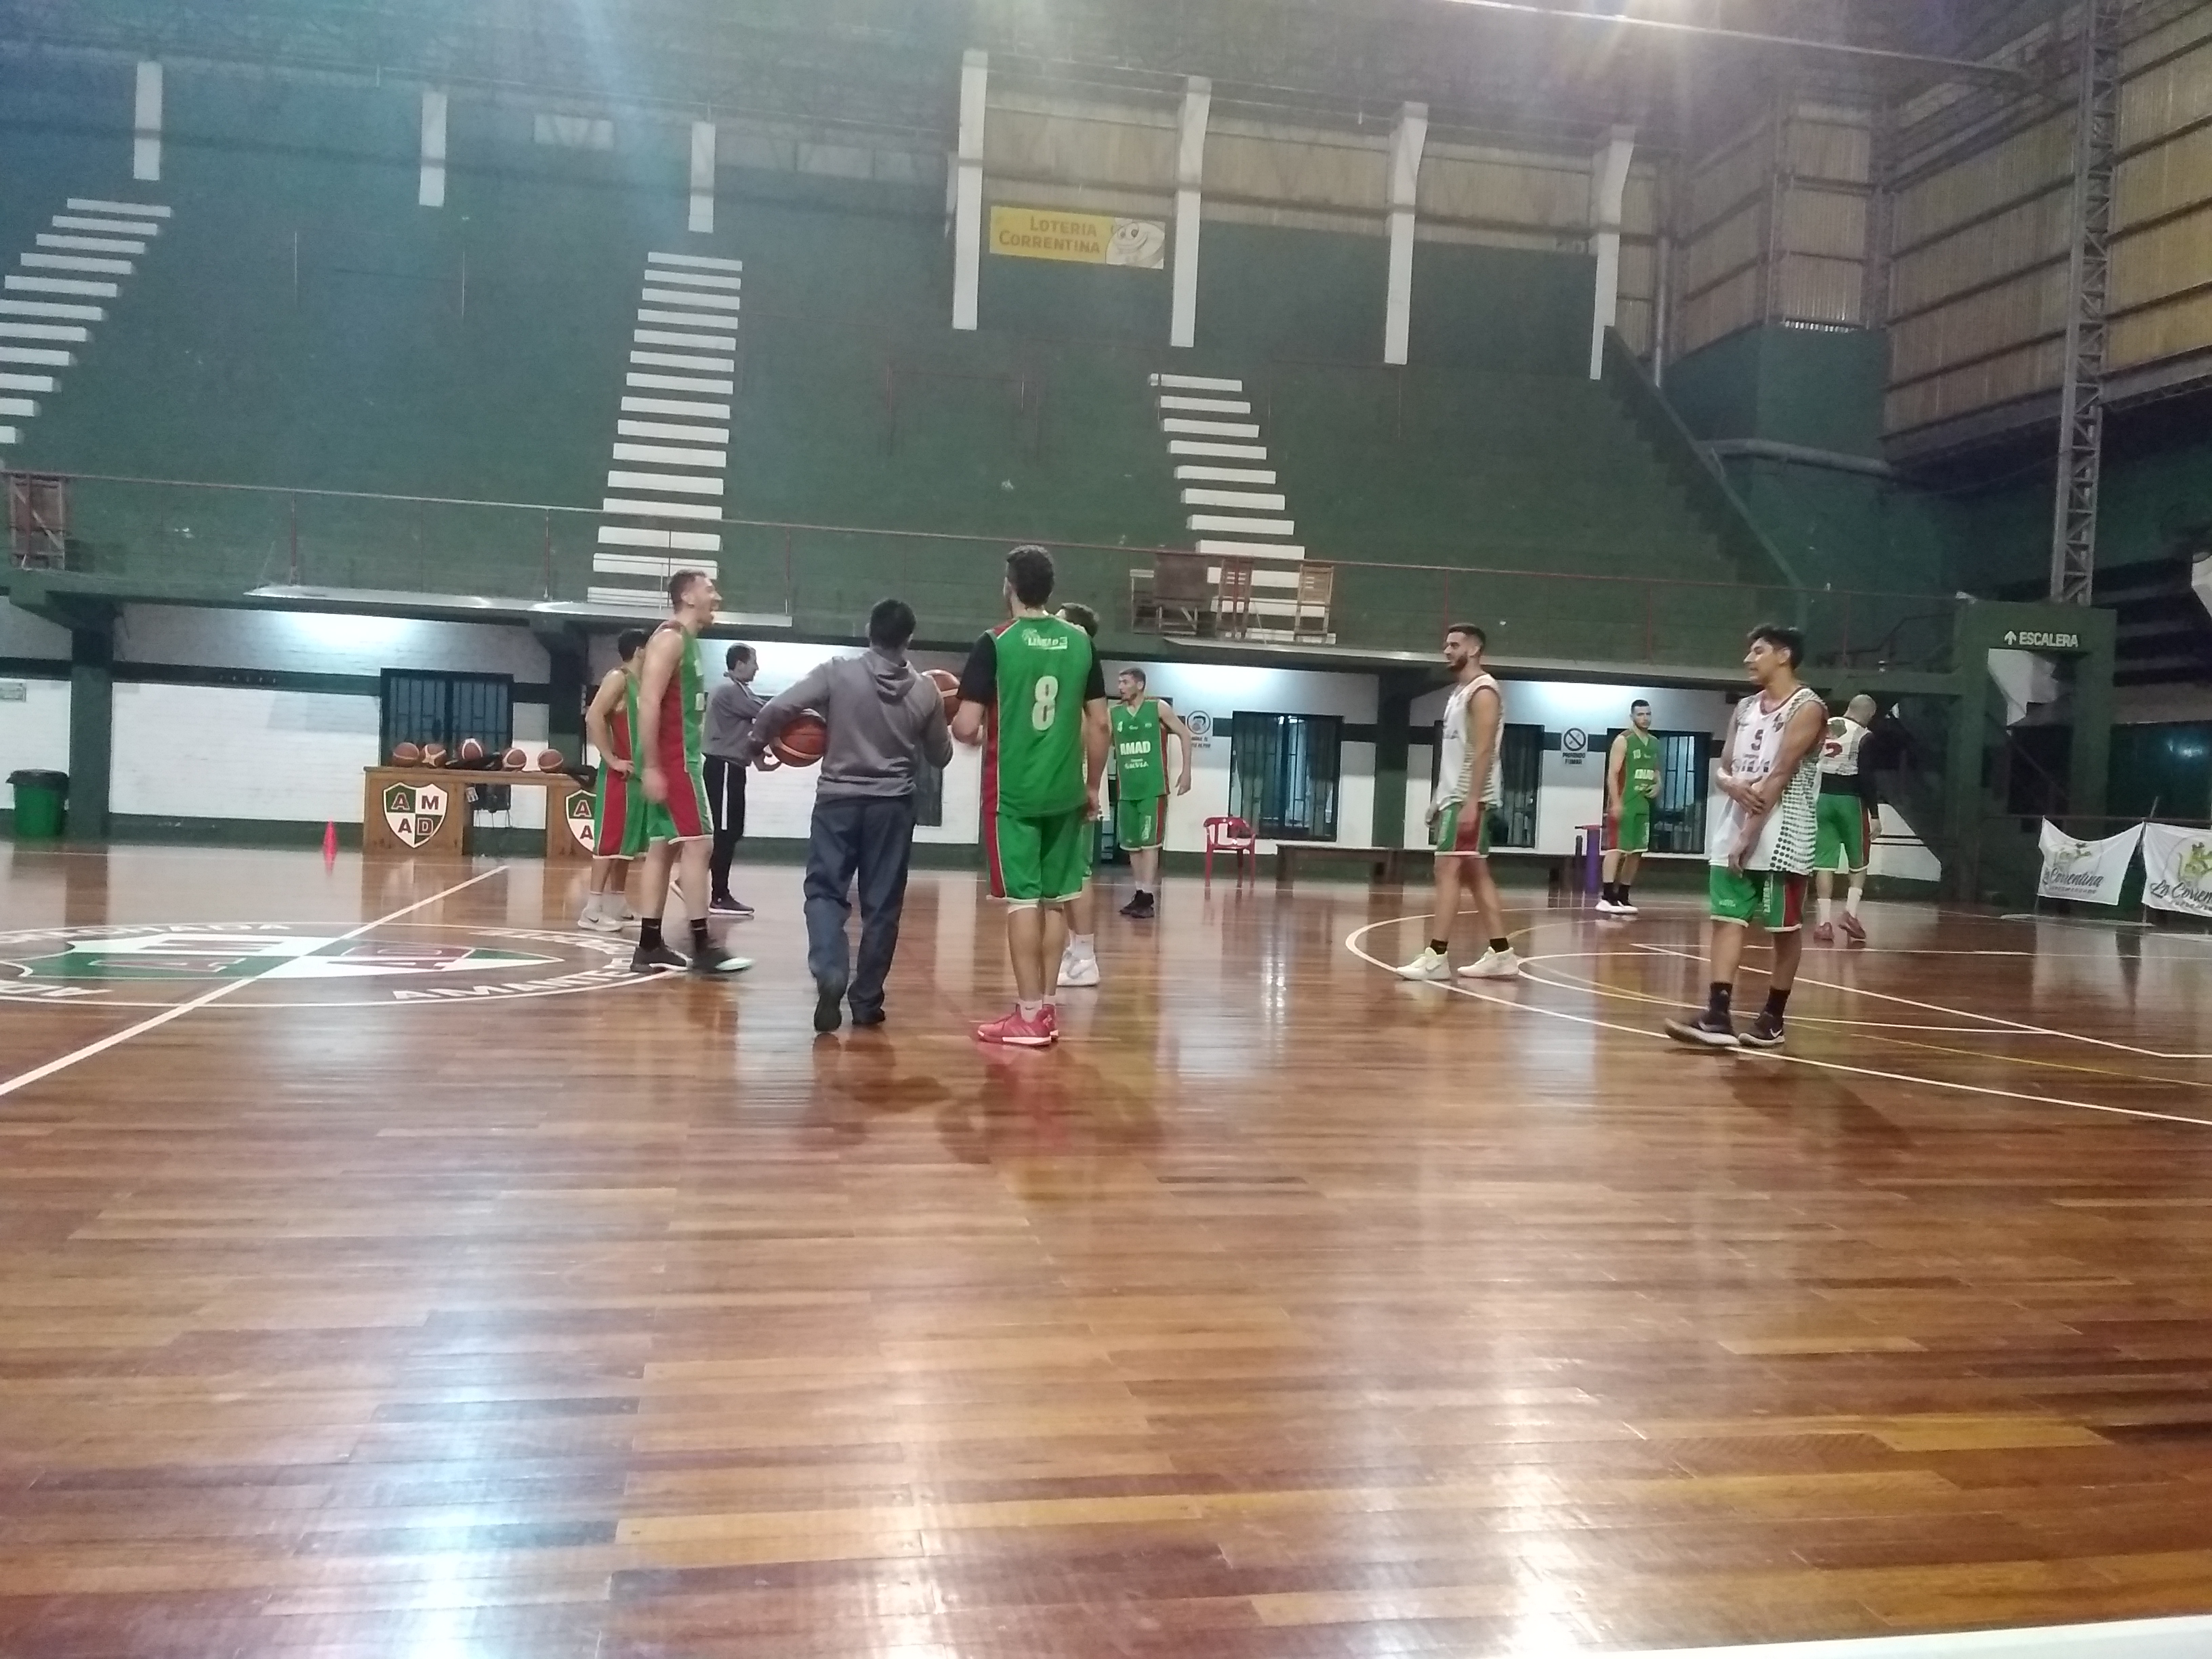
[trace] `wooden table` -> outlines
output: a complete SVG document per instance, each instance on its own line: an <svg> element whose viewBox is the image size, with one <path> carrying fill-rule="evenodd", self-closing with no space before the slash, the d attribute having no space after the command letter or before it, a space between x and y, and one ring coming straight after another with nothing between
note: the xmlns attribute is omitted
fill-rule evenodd
<svg viewBox="0 0 2212 1659"><path fill-rule="evenodd" d="M1405 848L1360 848L1320 842L1277 842L1275 852L1275 884L1279 890L1290 890L1294 886L1295 867L1298 862L1348 861L1369 865L1371 878L1395 884L1403 879Z"/></svg>
<svg viewBox="0 0 2212 1659"><path fill-rule="evenodd" d="M466 792L471 787L541 788L546 796L544 854L549 860L587 860L592 856L592 790L562 772L458 769L445 768L378 766L365 769L362 845L366 852L459 855L465 851L467 823Z"/></svg>

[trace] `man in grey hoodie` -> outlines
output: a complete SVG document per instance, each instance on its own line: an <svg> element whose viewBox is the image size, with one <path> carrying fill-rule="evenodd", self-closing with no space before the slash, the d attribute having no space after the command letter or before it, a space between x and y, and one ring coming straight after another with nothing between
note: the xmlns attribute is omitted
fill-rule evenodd
<svg viewBox="0 0 2212 1659"><path fill-rule="evenodd" d="M914 611L902 601L885 599L870 612L866 653L823 661L754 716L743 748L748 763L800 711L811 708L823 716L829 731L812 820L805 889L810 970L817 989L814 1030L825 1034L837 1030L848 994L855 1025L879 1025L884 1016L884 986L895 954L910 862L917 774L921 765L945 766L952 752L941 692L908 665L905 650L916 626ZM846 931L856 872L862 924L856 969L848 958Z"/></svg>

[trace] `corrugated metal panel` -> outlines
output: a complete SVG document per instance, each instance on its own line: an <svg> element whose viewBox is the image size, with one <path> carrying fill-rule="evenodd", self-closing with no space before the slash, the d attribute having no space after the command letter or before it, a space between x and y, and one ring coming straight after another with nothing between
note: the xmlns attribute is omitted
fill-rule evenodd
<svg viewBox="0 0 2212 1659"><path fill-rule="evenodd" d="M1865 184L1870 176L1870 131L1863 121L1851 125L1805 119L1802 116L1790 120L1785 149L1790 169L1798 179Z"/></svg>
<svg viewBox="0 0 2212 1659"><path fill-rule="evenodd" d="M1651 327L1652 307L1649 300L1633 300L1624 297L1619 305L1616 328L1632 350L1638 356L1646 355L1650 349L1652 335Z"/></svg>
<svg viewBox="0 0 2212 1659"><path fill-rule="evenodd" d="M2193 121L2212 116L2212 41L2125 82L2122 88L2118 141L2122 148L2133 148Z"/></svg>
<svg viewBox="0 0 2212 1659"><path fill-rule="evenodd" d="M2122 71L2124 76L2134 76L2142 65L2171 55L2196 40L2212 40L2212 8L2199 6L2166 25L2136 40L2122 51Z"/></svg>
<svg viewBox="0 0 2212 1659"><path fill-rule="evenodd" d="M2116 240L2112 250L2109 304L2113 310L2134 307L2212 282L2212 205Z"/></svg>
<svg viewBox="0 0 2212 1659"><path fill-rule="evenodd" d="M1952 364L1990 355L2008 347L2064 331L2067 270L2063 265L2026 276L1890 325L1892 382L1931 374Z"/></svg>
<svg viewBox="0 0 2212 1659"><path fill-rule="evenodd" d="M1463 221L1485 221L1579 233L1587 229L1589 187L1587 166L1546 165L1537 161L1525 162L1447 154L1424 155L1416 200L1420 216ZM1210 140L1206 164L1206 185L1212 187L1216 178Z"/></svg>
<svg viewBox="0 0 2212 1659"><path fill-rule="evenodd" d="M1791 254L1780 262L1778 313L1785 320L1856 325L1863 321L1863 267L1860 262Z"/></svg>
<svg viewBox="0 0 2212 1659"><path fill-rule="evenodd" d="M2108 365L2114 368L2132 367L2212 347L2212 289L2185 295L2152 308L2112 320L2108 331Z"/></svg>
<svg viewBox="0 0 2212 1659"><path fill-rule="evenodd" d="M1622 225L1625 233L1649 236L1656 235L1660 222L1658 179L1655 170L1632 167L1624 196Z"/></svg>
<svg viewBox="0 0 2212 1659"><path fill-rule="evenodd" d="M2212 127L2203 127L2123 161L2116 172L2114 211L2120 229L2212 198Z"/></svg>
<svg viewBox="0 0 2212 1659"><path fill-rule="evenodd" d="M1040 112L1015 108L993 108L986 123L986 173L1123 188L1158 190L1173 186L1177 136L1173 125L1137 125L1102 110L1098 114Z"/></svg>
<svg viewBox="0 0 2212 1659"><path fill-rule="evenodd" d="M1867 203L1864 197L1798 184L1792 185L1784 200L1782 228L1784 249L1791 252L1862 260L1864 256L1867 232Z"/></svg>
<svg viewBox="0 0 2212 1659"><path fill-rule="evenodd" d="M1707 287L1735 269L1764 256L1762 204L1753 202L1686 245L1682 251L1681 279L1685 293L1692 293Z"/></svg>
<svg viewBox="0 0 2212 1659"><path fill-rule="evenodd" d="M1386 207L1387 140L1378 137L1372 146L1356 146L1316 135L1302 137L1218 130L1208 136L1205 160L1205 180L1207 191L1261 202L1382 213Z"/></svg>
<svg viewBox="0 0 2212 1659"><path fill-rule="evenodd" d="M2070 189L2063 187L1954 234L1898 257L1892 264L1892 318L1925 309L1951 295L2064 255L2070 209Z"/></svg>
<svg viewBox="0 0 2212 1659"><path fill-rule="evenodd" d="M1669 350L1681 356L1759 320L1759 272L1756 268L1741 272L1715 288L1685 300L1678 311L1679 340Z"/></svg>
<svg viewBox="0 0 2212 1659"><path fill-rule="evenodd" d="M2063 375L2063 341L2038 343L2001 356L1967 366L1936 378L1893 389L1885 397L1885 429L1893 434L2057 387Z"/></svg>
<svg viewBox="0 0 2212 1659"><path fill-rule="evenodd" d="M1687 222L1693 233L1706 227L1735 204L1764 187L1771 172L1771 142L1763 131L1711 163L1701 163L1692 173L1687 188Z"/></svg>
<svg viewBox="0 0 2212 1659"><path fill-rule="evenodd" d="M1656 286L1656 251L1655 244L1624 240L1620 249L1619 270L1620 291L1624 294L1650 295Z"/></svg>
<svg viewBox="0 0 2212 1659"><path fill-rule="evenodd" d="M1894 205L1894 246L1907 247L2038 188L2071 178L2071 112L2050 119L1916 184L1899 194Z"/></svg>

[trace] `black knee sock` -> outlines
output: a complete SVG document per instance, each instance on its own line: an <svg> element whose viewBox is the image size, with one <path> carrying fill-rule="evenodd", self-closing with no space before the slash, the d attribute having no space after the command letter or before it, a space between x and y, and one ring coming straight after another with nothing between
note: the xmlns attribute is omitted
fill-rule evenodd
<svg viewBox="0 0 2212 1659"><path fill-rule="evenodd" d="M1771 989L1768 994L1765 1012L1772 1016L1778 1023L1784 1018L1790 992L1787 989Z"/></svg>
<svg viewBox="0 0 2212 1659"><path fill-rule="evenodd" d="M1438 955L1447 955L1449 951L1449 939L1431 939L1429 942L1429 949Z"/></svg>
<svg viewBox="0 0 2212 1659"><path fill-rule="evenodd" d="M1729 1018L1732 996L1732 985L1728 982L1715 981L1711 985L1709 993L1708 1014L1716 1019L1725 1020Z"/></svg>
<svg viewBox="0 0 2212 1659"><path fill-rule="evenodd" d="M663 943L661 919L657 916L640 918L639 949L647 951L660 947Z"/></svg>
<svg viewBox="0 0 2212 1659"><path fill-rule="evenodd" d="M694 918L690 923L692 951L696 954L702 952L708 948L709 942L707 922L702 919Z"/></svg>

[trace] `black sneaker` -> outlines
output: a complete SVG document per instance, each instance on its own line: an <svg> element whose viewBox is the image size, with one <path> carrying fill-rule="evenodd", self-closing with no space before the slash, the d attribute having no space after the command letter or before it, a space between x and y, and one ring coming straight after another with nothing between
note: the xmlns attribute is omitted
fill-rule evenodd
<svg viewBox="0 0 2212 1659"><path fill-rule="evenodd" d="M1145 920L1155 918L1157 914L1155 901L1151 894L1139 892L1122 913L1133 919Z"/></svg>
<svg viewBox="0 0 2212 1659"><path fill-rule="evenodd" d="M749 969L753 964L752 960L727 953L709 943L697 951L690 959L686 966L690 974L703 975L716 975L738 973Z"/></svg>
<svg viewBox="0 0 2212 1659"><path fill-rule="evenodd" d="M885 1012L879 1006L867 1011L855 1011L853 1015L853 1024L857 1028L871 1028L880 1026L885 1023Z"/></svg>
<svg viewBox="0 0 2212 1659"><path fill-rule="evenodd" d="M1783 1046L1785 1039L1784 1018L1768 1011L1762 1010L1752 1024L1741 1036L1739 1041L1743 1046L1764 1049L1774 1049Z"/></svg>
<svg viewBox="0 0 2212 1659"><path fill-rule="evenodd" d="M709 902L709 915L732 916L741 920L750 919L756 915L753 908L737 900L729 894L717 895Z"/></svg>
<svg viewBox="0 0 2212 1659"><path fill-rule="evenodd" d="M817 997L813 1016L813 1029L818 1034L826 1035L839 1030L842 1018L842 1003L845 988L825 980L817 982Z"/></svg>
<svg viewBox="0 0 2212 1659"><path fill-rule="evenodd" d="M1728 1017L1716 1017L1709 1010L1689 1020L1668 1020L1664 1028L1671 1039L1688 1044L1714 1048L1733 1048L1739 1046L1739 1040Z"/></svg>
<svg viewBox="0 0 2212 1659"><path fill-rule="evenodd" d="M634 951L630 965L630 972L641 975L683 969L687 965L685 957L664 944L651 947L641 944Z"/></svg>

